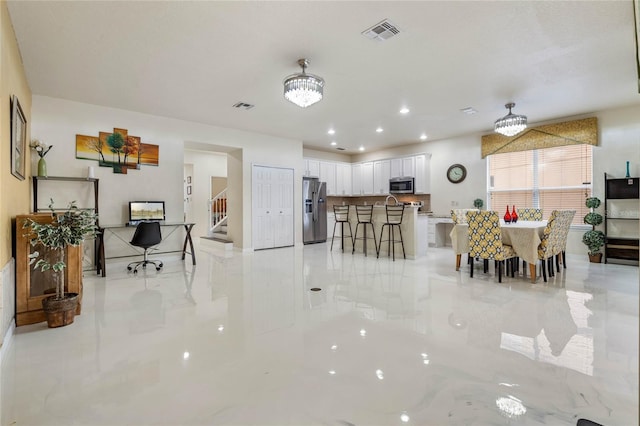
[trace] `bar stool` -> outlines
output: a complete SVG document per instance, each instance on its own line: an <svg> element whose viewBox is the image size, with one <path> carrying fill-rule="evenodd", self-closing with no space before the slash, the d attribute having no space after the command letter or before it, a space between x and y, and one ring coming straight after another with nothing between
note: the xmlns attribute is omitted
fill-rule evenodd
<svg viewBox="0 0 640 426"><path fill-rule="evenodd" d="M335 235L336 227L339 223L341 227L341 248L344 253L345 225L348 225L350 233L349 238L353 246L353 241L352 239L353 235L351 225L349 221L349 206L344 206L334 205L333 209L334 209L335 220L332 238L331 247L332 251Z"/></svg>
<svg viewBox="0 0 640 426"><path fill-rule="evenodd" d="M389 239L384 241L388 241L388 255L393 254L393 259L395 262L395 246L398 242L402 245L403 257L406 259L401 229L401 225L403 217L404 205L387 206L386 207L386 214L387 220L382 226L380 240L378 247L377 256L379 259L379 255L383 242L383 236L385 227L388 227L388 231ZM400 239L398 240L395 239L395 230L396 226L399 233Z"/></svg>
<svg viewBox="0 0 640 426"><path fill-rule="evenodd" d="M365 256L367 256L367 240L370 238L374 239L374 243L376 250L376 254L378 253L378 249L374 226L372 220L373 205L357 205L355 206L357 217L357 222L355 234L353 240L353 245L352 254L355 253L355 242L359 239L363 240L363 248ZM368 237L367 234L367 225L371 226L373 237ZM358 237L358 230L361 224L363 227L363 233L364 233L362 237Z"/></svg>

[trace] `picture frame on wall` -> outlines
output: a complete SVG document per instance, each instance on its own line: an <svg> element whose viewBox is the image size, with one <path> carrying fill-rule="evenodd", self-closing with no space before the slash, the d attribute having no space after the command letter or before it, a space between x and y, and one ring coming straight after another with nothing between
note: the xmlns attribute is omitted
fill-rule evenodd
<svg viewBox="0 0 640 426"><path fill-rule="evenodd" d="M192 193L192 188L191 186L187 186L187 195L191 195Z"/></svg>
<svg viewBox="0 0 640 426"><path fill-rule="evenodd" d="M18 180L25 180L26 145L26 135L27 131L26 124L27 124L26 119L16 95L11 95L11 154L11 172Z"/></svg>

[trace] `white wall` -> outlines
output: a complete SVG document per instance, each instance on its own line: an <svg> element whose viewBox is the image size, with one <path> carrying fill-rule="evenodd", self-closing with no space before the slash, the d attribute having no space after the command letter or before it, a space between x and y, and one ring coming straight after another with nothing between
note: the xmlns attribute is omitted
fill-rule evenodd
<svg viewBox="0 0 640 426"><path fill-rule="evenodd" d="M229 222L229 233L234 235L234 246L242 248L251 248L251 167L252 163L295 169L296 183L296 244L301 244L301 191L303 171L302 142L196 123L41 96L33 96L32 136L55 146L46 157L50 175L71 176L86 176L87 165L97 165L96 162L75 159L75 134L97 135L99 131L111 132L114 127L127 129L131 135L140 136L142 142L160 145L160 167L143 166L141 170L131 171L126 175L113 174L110 168L96 168L96 177L100 178L100 209L101 223L120 223L126 220L124 213L128 200L140 198L166 200L167 221L183 221L183 149L185 141L224 147L228 150L240 150L241 163L235 164L241 171L235 174L228 170L230 180L242 176L242 180L235 184L229 183L231 197L240 197L239 204L229 204L230 213L233 205L240 212L241 220ZM231 191L232 186L237 193Z"/></svg>
<svg viewBox="0 0 640 426"><path fill-rule="evenodd" d="M192 187L192 194L188 197L191 216L190 220L196 223L192 231L193 238L207 235L209 218L208 213L208 202L210 198L210 176L223 177L227 177L227 155L223 153L218 153L201 151L197 151L185 149L184 154L185 165L191 166L191 183L186 183Z"/></svg>

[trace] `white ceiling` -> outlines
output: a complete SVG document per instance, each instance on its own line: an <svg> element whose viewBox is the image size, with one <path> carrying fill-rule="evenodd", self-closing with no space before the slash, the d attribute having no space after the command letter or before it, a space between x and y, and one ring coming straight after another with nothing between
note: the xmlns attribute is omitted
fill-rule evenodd
<svg viewBox="0 0 640 426"><path fill-rule="evenodd" d="M8 5L32 93L301 140L309 148L334 151L329 144L333 139L351 155L362 144L368 151L416 142L424 131L431 141L473 132L490 132L495 119L506 114L505 102L516 101L515 113L527 115L533 123L640 103L637 81L632 1L582 2L578 1L366 2L306 2L54 1L8 1ZM300 71L296 61L304 56L311 62L307 71L325 78L325 99L305 110L286 101L282 95L284 77ZM400 34L384 42L375 42L364 37L361 32L386 18L402 30ZM256 105L248 111L231 108L238 101ZM412 111L404 117L397 111L406 104ZM465 115L460 109L471 106L479 112ZM379 135L374 131L378 125L386 130ZM333 126L335 137L326 133Z"/></svg>

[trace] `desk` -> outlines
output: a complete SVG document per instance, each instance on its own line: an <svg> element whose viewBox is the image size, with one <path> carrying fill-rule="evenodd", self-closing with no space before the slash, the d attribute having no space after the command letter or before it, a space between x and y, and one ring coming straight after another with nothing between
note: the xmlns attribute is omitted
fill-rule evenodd
<svg viewBox="0 0 640 426"><path fill-rule="evenodd" d="M538 247L541 241L547 221L520 221L513 224L505 224L501 219L501 232L504 245L511 245L519 257L529 263L533 283L535 280L535 269L538 259ZM460 254L469 252L468 239L468 224L460 224L454 226L451 235L453 248L457 256L456 265L457 270L459 267Z"/></svg>
<svg viewBox="0 0 640 426"><path fill-rule="evenodd" d="M114 231L125 229L135 229L135 226L129 226L125 224L115 224L113 225L103 225L99 227L99 232L97 240L98 244L98 249L96 256L97 273L104 277L106 276L105 236L108 231L119 240L130 246L129 242L124 239ZM160 222L161 227L172 228L167 234L163 235L163 241L181 227L183 227L186 233L182 249L182 261L187 253L192 256L192 264L195 265L196 263L195 253L191 236L191 231L195 223L173 222ZM167 253L178 252L181 250L174 250L170 251L165 251L157 253ZM113 256L109 258L130 257L131 255ZM190 252L187 251L187 243L189 246Z"/></svg>

